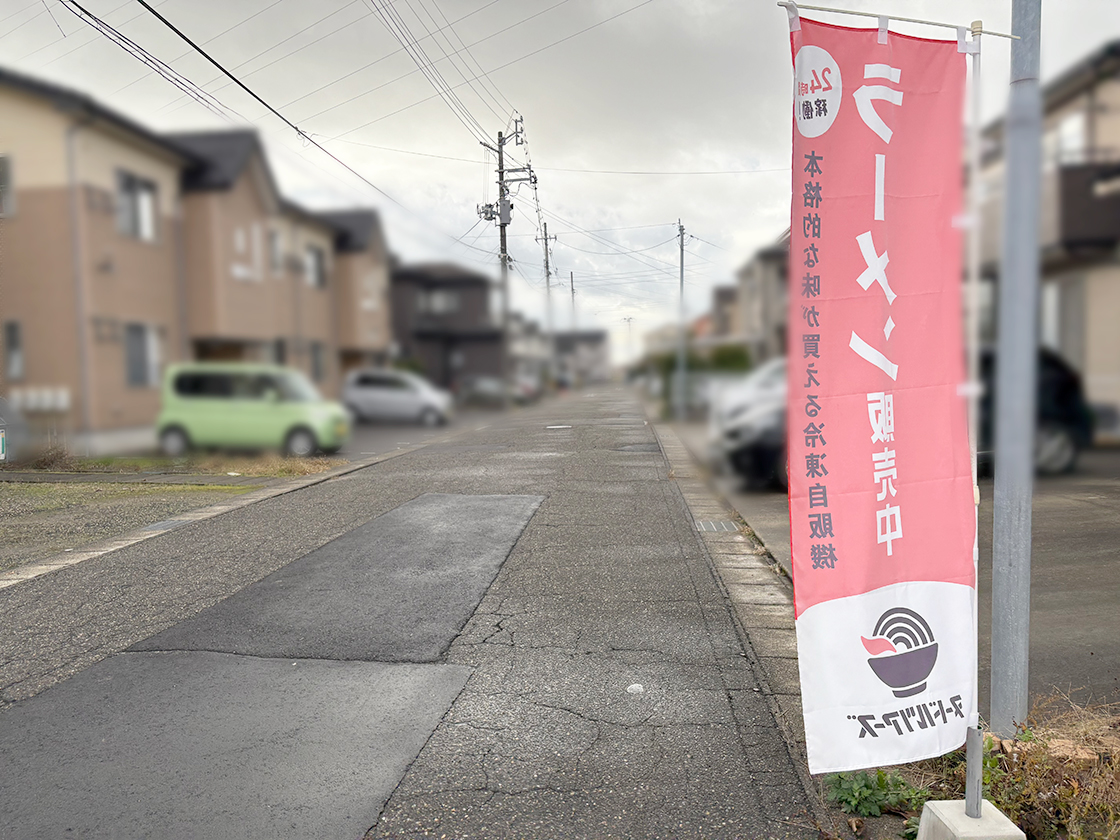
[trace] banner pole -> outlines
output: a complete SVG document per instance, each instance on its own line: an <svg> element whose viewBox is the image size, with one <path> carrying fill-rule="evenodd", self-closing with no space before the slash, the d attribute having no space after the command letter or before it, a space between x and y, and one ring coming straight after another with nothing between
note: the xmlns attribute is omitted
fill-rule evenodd
<svg viewBox="0 0 1120 840"><path fill-rule="evenodd" d="M972 42L967 47L972 57L971 115L969 137L969 227L967 281L967 347L969 438L974 501L974 526L973 559L976 588L973 598L973 629L978 633L978 574L979 568L978 529L980 494L978 483L978 449L980 378L979 365L980 313L979 281L981 229L980 206L981 191L980 174L981 106L981 46L982 20L971 23ZM978 717L978 659L977 655L977 674L973 684L973 714L968 727L966 742L966 776L965 809L967 817L980 819L983 795L982 772L983 761L982 752L983 746ZM978 647L978 638L973 644Z"/></svg>
<svg viewBox="0 0 1120 840"><path fill-rule="evenodd" d="M999 305L995 432L995 465L992 585L991 730L1001 738L1014 738L1018 727L1026 725L1028 706L1028 679L1032 502L1036 413L1037 329L1040 265L1038 232L1041 182L1042 97L1039 86L1039 50L1042 0L1012 0L1012 25L1023 39L1012 44L1010 93L1005 128L1004 238L999 281Z"/></svg>

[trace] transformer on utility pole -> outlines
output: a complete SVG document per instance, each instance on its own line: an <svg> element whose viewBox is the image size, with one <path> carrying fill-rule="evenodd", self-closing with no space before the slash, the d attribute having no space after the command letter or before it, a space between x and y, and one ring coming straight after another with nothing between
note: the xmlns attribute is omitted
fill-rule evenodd
<svg viewBox="0 0 1120 840"><path fill-rule="evenodd" d="M503 384L502 401L503 408L508 408L510 391L512 384L510 380L509 291L508 275L510 258L508 254L506 229L512 219L513 204L509 197L509 184L520 182L536 183L536 177L530 167L505 168L504 146L512 140L519 146L522 142L522 130L521 119L516 119L514 133L508 136L498 132L496 148L483 143L485 147L496 153L498 164L498 200L496 204L481 205L477 209L478 215L485 220L497 221L500 233L500 278L502 293L501 338L501 379ZM512 178L509 173L516 173Z"/></svg>

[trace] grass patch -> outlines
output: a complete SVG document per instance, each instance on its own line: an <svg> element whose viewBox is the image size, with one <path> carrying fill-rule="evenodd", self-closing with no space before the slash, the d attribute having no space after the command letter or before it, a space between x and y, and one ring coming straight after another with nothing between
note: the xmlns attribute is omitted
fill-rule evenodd
<svg viewBox="0 0 1120 840"><path fill-rule="evenodd" d="M227 501L252 489L246 486L176 485L111 482L41 482L0 482L0 571L70 550L77 550L93 542L118 536L199 508Z"/></svg>
<svg viewBox="0 0 1120 840"><path fill-rule="evenodd" d="M1023 830L1029 840L1120 840L1120 704L1081 706L1064 693L1057 693L1036 703L1016 740L1001 740L991 735L985 735L984 764L984 796ZM902 837L915 838L920 810L926 800L962 800L965 794L966 756L963 748L941 757L887 770L850 774L833 774L825 779L825 793L846 813L869 816L890 812L908 819Z"/></svg>
<svg viewBox="0 0 1120 840"><path fill-rule="evenodd" d="M70 454L58 447L44 451L32 459L20 463L0 462L0 469L74 473L107 474L165 473L169 474L224 475L231 473L256 477L296 477L321 473L347 463L346 459L326 456L302 458L287 457L274 453L249 454L193 453L187 457L173 459L157 454L130 456L81 457Z"/></svg>

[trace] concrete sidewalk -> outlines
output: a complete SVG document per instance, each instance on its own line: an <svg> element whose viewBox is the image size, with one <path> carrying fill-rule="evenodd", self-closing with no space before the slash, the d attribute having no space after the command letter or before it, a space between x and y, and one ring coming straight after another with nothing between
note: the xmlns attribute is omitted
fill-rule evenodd
<svg viewBox="0 0 1120 840"><path fill-rule="evenodd" d="M690 471L687 454L670 430L651 427L629 393L605 388L499 418L492 425L202 520L0 590L0 701L0 761L19 770L0 779L0 837L108 836L349 837L559 838L815 838L819 806L808 792L797 746L796 662L788 655L792 621L788 585L757 542Z"/></svg>

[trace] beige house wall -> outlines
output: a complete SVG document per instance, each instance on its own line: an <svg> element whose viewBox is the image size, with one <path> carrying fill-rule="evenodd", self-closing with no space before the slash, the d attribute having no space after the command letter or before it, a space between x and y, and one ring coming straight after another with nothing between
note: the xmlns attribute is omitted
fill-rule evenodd
<svg viewBox="0 0 1120 840"><path fill-rule="evenodd" d="M9 398L34 391L36 401L46 388L55 402L62 391L61 408L40 412L36 420L60 433L70 432L77 427L80 386L79 355L71 227L69 223L70 193L65 187L19 191L14 215L0 220L0 248L4 254L0 282L0 322L14 321L20 325L23 355L23 375L12 382L6 379L7 359L3 358L4 348L0 343L0 391ZM9 147L15 156L19 156L19 147Z"/></svg>
<svg viewBox="0 0 1120 840"><path fill-rule="evenodd" d="M1116 326L1116 318L1120 310L1120 266L1102 266L1084 273L1085 324L1083 381L1090 404L1106 404L1120 409L1120 331Z"/></svg>
<svg viewBox="0 0 1120 840"><path fill-rule="evenodd" d="M387 351L391 338L389 284L389 269L386 261L373 251L339 254L336 258L337 305L339 330L338 343L342 351L357 353L379 353Z"/></svg>
<svg viewBox="0 0 1120 840"><path fill-rule="evenodd" d="M33 426L67 435L126 429L151 424L158 409L159 385L128 386L124 334L126 324L143 324L159 336L159 362L178 359L182 346L178 299L181 293L176 244L179 160L171 153L100 120L73 120L59 113L51 103L7 88L0 91L0 153L10 155L15 212L2 222L4 263L0 303L0 320L20 323L25 372L18 382L3 383L6 394L20 404ZM143 242L117 232L115 209L118 171L126 171L157 184L157 234L154 242Z"/></svg>
<svg viewBox="0 0 1120 840"><path fill-rule="evenodd" d="M293 259L288 260L292 266L300 266L299 271L289 272L295 323L292 334L296 337L296 352L289 362L312 377L312 343L322 347L322 377L315 381L319 389L327 396L336 396L340 393L338 328L336 298L340 292L337 277L333 230L306 217L289 215ZM303 269L306 251L310 247L318 247L326 257L326 281L324 287L316 287Z"/></svg>
<svg viewBox="0 0 1120 840"><path fill-rule="evenodd" d="M72 122L71 118L38 98L10 88L0 87L0 154L18 154L18 159L13 160L12 173L13 185L17 191L28 189L64 188L68 183L66 131Z"/></svg>

